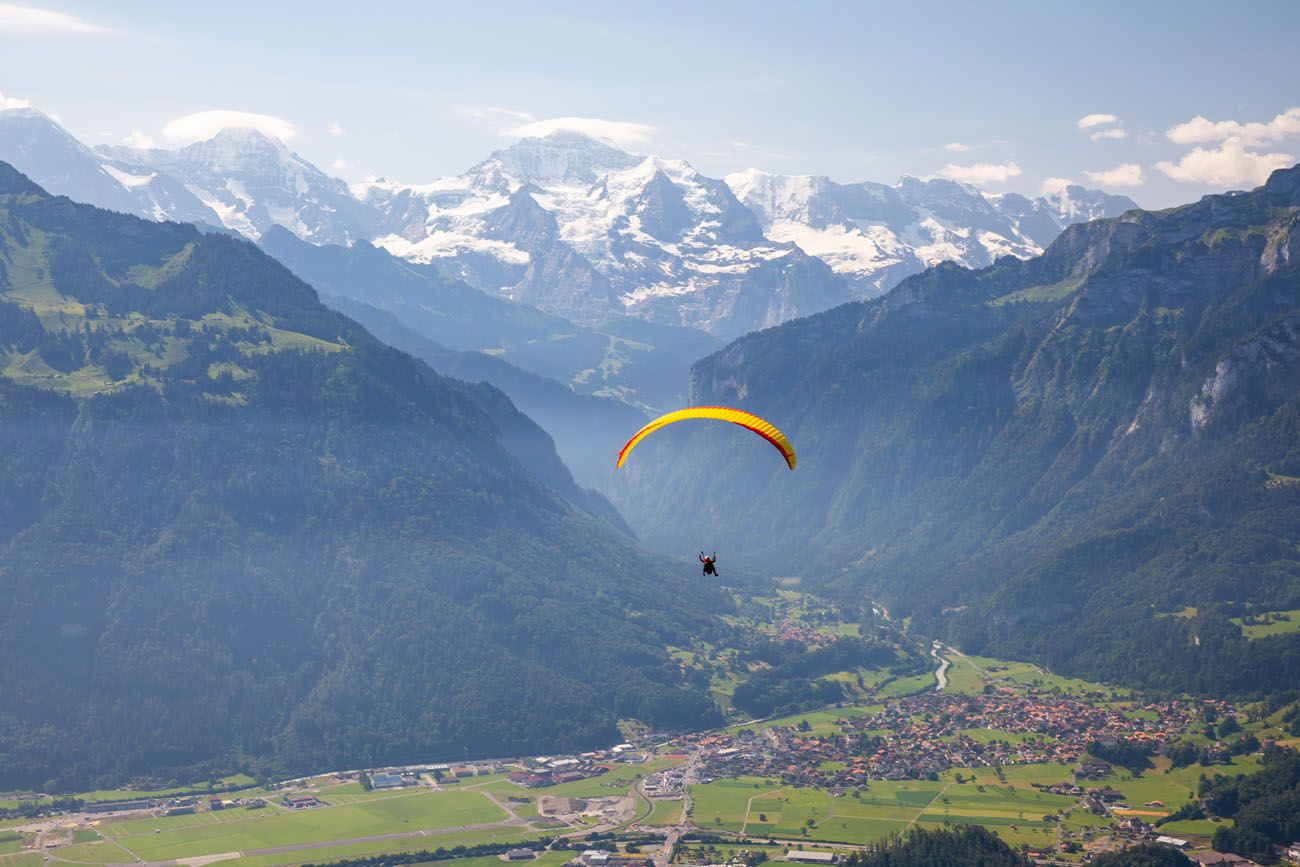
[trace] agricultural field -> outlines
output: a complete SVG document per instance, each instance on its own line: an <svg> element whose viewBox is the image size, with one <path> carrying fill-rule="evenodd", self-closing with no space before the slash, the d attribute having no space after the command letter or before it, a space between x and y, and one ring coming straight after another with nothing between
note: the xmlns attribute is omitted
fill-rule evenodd
<svg viewBox="0 0 1300 867"><path fill-rule="evenodd" d="M916 824L974 823L983 825L1011 840L1038 845L1052 836L1055 825L1045 819L1075 806L1075 799L1043 793L1023 783L1000 783L990 775L990 782L971 781L959 784L951 778L934 781L872 781L864 793L834 797L820 789L779 787L768 781L746 778L720 781L692 788L694 822L701 828L740 832L763 837L859 844L879 840Z"/></svg>
<svg viewBox="0 0 1300 867"><path fill-rule="evenodd" d="M979 694L987 683L1015 688L1032 687L1045 691L1057 690L1063 693L1078 695L1093 694L1128 696L1128 691L1114 689L1105 685L1053 674L1031 663L1012 661L967 655L955 652L946 652L944 656L952 662L947 673L949 681L948 691L971 695Z"/></svg>
<svg viewBox="0 0 1300 867"><path fill-rule="evenodd" d="M650 816L641 822L645 825L658 826L670 826L677 825L681 820L684 803L680 800L661 800L654 802L654 806Z"/></svg>
<svg viewBox="0 0 1300 867"><path fill-rule="evenodd" d="M145 860L168 860L238 851L243 852L334 841L350 841L395 834L442 830L458 833L483 825L494 826L480 830L504 831L511 840L525 837L525 828L504 826L512 818L482 794L470 792L433 792L426 790L411 794L395 795L362 803L324 807L293 812L274 806L254 811L236 809L174 817L163 817L104 823L98 828L101 834ZM481 843L482 834L468 834L469 838ZM420 836L421 844L433 838Z"/></svg>
<svg viewBox="0 0 1300 867"><path fill-rule="evenodd" d="M1243 636L1249 639L1256 639L1291 633L1300 631L1300 609L1266 612L1251 617L1251 623L1245 623L1243 618L1232 618L1232 622L1241 627Z"/></svg>

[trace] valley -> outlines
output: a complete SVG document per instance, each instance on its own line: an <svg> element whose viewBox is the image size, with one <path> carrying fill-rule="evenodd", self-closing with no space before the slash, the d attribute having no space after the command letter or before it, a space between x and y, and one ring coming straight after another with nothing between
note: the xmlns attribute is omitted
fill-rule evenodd
<svg viewBox="0 0 1300 867"><path fill-rule="evenodd" d="M274 782L240 777L163 791L101 791L62 796L67 809L45 818L10 818L2 825L11 842L0 858L5 867L96 864L199 865L218 862L259 867L380 858L391 864L454 860L458 867L480 867L503 860L508 849L529 849L547 865L574 859L593 865L589 851L607 849L618 865L718 863L740 852L773 860L797 860L801 851L846 853L908 829L979 825L1040 860L1071 861L1161 834L1205 846L1224 819L1180 818L1173 813L1196 798L1204 774L1243 775L1260 770L1262 751L1297 741L1283 720L1300 716L1300 707L1142 696L1130 691L1058 676L1028 663L969 656L937 643L927 672L899 679L868 665L813 676L843 685L840 701L756 720L733 708L725 727L675 735L626 721L637 741L579 753L431 763L330 772ZM864 620L787 582L771 593L738 599L746 629L736 635L770 636L812 652L853 636L895 644L901 661L927 644L874 613ZM754 646L746 642L675 653L683 666L730 665L735 686L770 668L765 663L742 663ZM52 810L28 793L10 793L0 803L12 815Z"/></svg>

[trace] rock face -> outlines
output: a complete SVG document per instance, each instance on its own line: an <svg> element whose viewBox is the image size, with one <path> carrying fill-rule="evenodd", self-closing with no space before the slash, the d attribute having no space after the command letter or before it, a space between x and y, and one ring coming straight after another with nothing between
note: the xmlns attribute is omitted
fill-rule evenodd
<svg viewBox="0 0 1300 867"><path fill-rule="evenodd" d="M685 430L644 446L615 501L641 537L666 548L698 547L697 539L751 564L859 598L866 593L937 628L954 630L973 646L1027 654L1102 675L1184 687L1217 679L1248 689L1223 644L1189 660L1181 649L1191 625L1154 614L1193 606L1208 613L1224 603L1284 608L1300 596L1300 389L1300 167L1279 172L1251 193L1207 197L1196 204L1155 213L1141 211L1070 227L1040 256L1024 261L1007 258L979 271L944 263L912 277L879 299L847 305L737 341L693 367L692 401L741 406L770 419L790 437L800 457L794 474L740 436L712 429ZM1114 642L1133 658L1177 658L1167 668L1091 652ZM1169 643L1155 657L1131 644L1140 636ZM1213 629L1240 634L1221 614Z"/></svg>

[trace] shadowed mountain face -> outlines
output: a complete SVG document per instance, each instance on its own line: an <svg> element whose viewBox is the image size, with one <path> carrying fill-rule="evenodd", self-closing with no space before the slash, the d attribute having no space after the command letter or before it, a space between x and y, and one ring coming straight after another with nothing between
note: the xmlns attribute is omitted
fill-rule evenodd
<svg viewBox="0 0 1300 867"><path fill-rule="evenodd" d="M678 578L606 522L617 518L577 491L546 436L494 389L445 378L319 303L313 290L247 242L105 212L50 196L5 164L0 168L0 600L0 786L84 786L144 772L181 775L234 767L287 770L583 747L616 738L615 718L629 715L672 726L709 724L717 711L699 686L686 683L663 647L712 622L696 612L723 609L727 601Z"/></svg>
<svg viewBox="0 0 1300 867"><path fill-rule="evenodd" d="M729 555L858 598L865 592L976 649L1033 656L1068 670L1178 689L1222 688L1243 690L1300 683L1300 655L1294 644L1243 642L1227 614L1300 605L1300 268L1300 168L1281 171L1252 193L1207 197L1195 205L1073 226L1035 260L1003 259L979 272L944 264L906 281L879 300L845 306L742 339L694 366L693 403L737 405L769 418L788 434L800 456L793 474L754 437L709 427L666 432L639 448L615 501L641 536L657 546L697 546L699 539ZM1164 616L1191 606L1197 618Z"/></svg>

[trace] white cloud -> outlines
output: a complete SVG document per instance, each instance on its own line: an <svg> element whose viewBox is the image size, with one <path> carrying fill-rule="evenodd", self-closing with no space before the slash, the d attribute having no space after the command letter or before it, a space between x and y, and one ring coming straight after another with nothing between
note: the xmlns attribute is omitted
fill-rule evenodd
<svg viewBox="0 0 1300 867"><path fill-rule="evenodd" d="M1121 128L1112 128L1094 132L1089 135L1093 142L1104 140L1119 140L1127 137L1127 132Z"/></svg>
<svg viewBox="0 0 1300 867"><path fill-rule="evenodd" d="M1296 156L1284 153L1257 153L1246 150L1240 140L1233 138L1226 140L1219 148L1207 148L1197 147L1176 163L1166 161L1158 162L1156 168L1176 181L1214 185L1258 185L1264 183L1272 171L1292 165L1296 162Z"/></svg>
<svg viewBox="0 0 1300 867"><path fill-rule="evenodd" d="M5 97L3 93L0 93L0 111L15 109L29 108L31 104L28 100L22 99Z"/></svg>
<svg viewBox="0 0 1300 867"><path fill-rule="evenodd" d="M1043 181L1040 187L1040 195L1049 195L1061 192L1063 189L1076 183L1072 179L1060 177L1049 177Z"/></svg>
<svg viewBox="0 0 1300 867"><path fill-rule="evenodd" d="M502 131L502 135L516 138L533 137L543 137L557 131L571 131L606 140L623 147L637 146L648 141L655 131L655 127L641 123L582 117L562 117L534 121Z"/></svg>
<svg viewBox="0 0 1300 867"><path fill-rule="evenodd" d="M0 33L11 33L23 35L44 35L61 33L115 35L120 32L111 28L99 25L77 16L57 11L28 6L0 3Z"/></svg>
<svg viewBox="0 0 1300 867"><path fill-rule="evenodd" d="M1092 127L1118 123L1119 119L1116 115L1110 114L1093 113L1084 116L1077 121L1077 126L1081 131Z"/></svg>
<svg viewBox="0 0 1300 867"><path fill-rule="evenodd" d="M499 121L504 119L527 122L535 120L535 116L526 112L499 107L455 106L454 110L460 114L474 119Z"/></svg>
<svg viewBox="0 0 1300 867"><path fill-rule="evenodd" d="M954 142L943 145L943 150L953 153L965 153L973 151L975 148L971 145L958 142Z"/></svg>
<svg viewBox="0 0 1300 867"><path fill-rule="evenodd" d="M337 122L333 122L329 125L328 130L329 134L333 136L342 136L346 135L346 130Z"/></svg>
<svg viewBox="0 0 1300 867"><path fill-rule="evenodd" d="M209 139L225 128L251 128L287 143L297 134L294 125L283 119L271 115L229 110L213 110L186 115L170 121L163 129L163 137L175 143L184 144Z"/></svg>
<svg viewBox="0 0 1300 867"><path fill-rule="evenodd" d="M1131 187L1140 186L1144 183L1143 173L1140 165L1136 163L1126 163L1107 170L1095 171L1086 171L1085 173L1092 183L1105 187L1127 186Z"/></svg>
<svg viewBox="0 0 1300 867"><path fill-rule="evenodd" d="M349 163L341 157L335 159L331 166L334 170L341 171L351 168L351 164Z"/></svg>
<svg viewBox="0 0 1300 867"><path fill-rule="evenodd" d="M730 142L731 147L742 149L748 149L752 147L752 144L749 142L738 140L734 140Z"/></svg>
<svg viewBox="0 0 1300 867"><path fill-rule="evenodd" d="M131 147L139 149L151 149L156 147L156 142L152 137L136 129L132 129L131 133L122 139L123 143Z"/></svg>
<svg viewBox="0 0 1300 867"><path fill-rule="evenodd" d="M1253 146L1278 141L1287 136L1300 134L1300 108L1291 108L1266 122L1211 121L1203 116L1198 115L1191 120L1177 125L1167 130L1166 135L1171 141L1182 144L1195 144L1227 141L1233 139L1245 146Z"/></svg>
<svg viewBox="0 0 1300 867"><path fill-rule="evenodd" d="M1014 161L1002 164L979 163L968 166L949 164L939 172L939 176L953 180L972 184L978 186L994 182L1001 182L1020 175L1022 171Z"/></svg>

